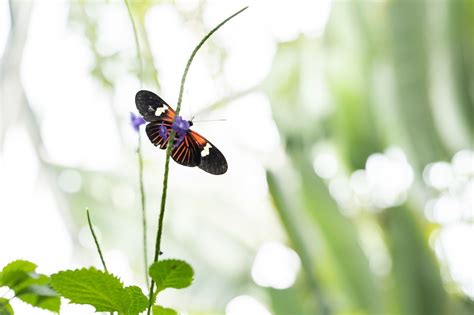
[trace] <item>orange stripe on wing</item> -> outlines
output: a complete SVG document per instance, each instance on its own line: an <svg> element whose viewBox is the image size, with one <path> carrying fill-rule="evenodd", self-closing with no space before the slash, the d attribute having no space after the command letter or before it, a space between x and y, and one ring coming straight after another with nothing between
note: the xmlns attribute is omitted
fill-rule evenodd
<svg viewBox="0 0 474 315"><path fill-rule="evenodd" d="M176 152L178 155L176 159L176 160L180 160L179 161L184 163L185 162L181 160L181 158L183 154L186 150L187 147L185 145L184 140L179 146ZM179 152L181 153L178 153Z"/></svg>
<svg viewBox="0 0 474 315"><path fill-rule="evenodd" d="M204 147L208 142L209 141L202 136L196 132L191 130L190 132L191 136L192 136L199 146Z"/></svg>

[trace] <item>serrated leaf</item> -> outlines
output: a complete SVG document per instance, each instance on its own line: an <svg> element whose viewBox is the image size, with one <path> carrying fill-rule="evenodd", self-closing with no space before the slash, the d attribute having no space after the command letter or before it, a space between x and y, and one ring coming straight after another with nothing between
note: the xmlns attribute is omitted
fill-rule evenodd
<svg viewBox="0 0 474 315"><path fill-rule="evenodd" d="M184 261L171 259L156 262L150 266L149 273L150 275L155 282L157 287L158 292L163 290L167 288L174 288L179 289L187 287L192 283L194 274L191 266Z"/></svg>
<svg viewBox="0 0 474 315"><path fill-rule="evenodd" d="M36 264L23 260L18 260L9 264L3 268L1 281L2 285L8 286L15 292L15 296L30 305L55 312L59 312L60 306L60 298L55 291L49 287L50 278L45 275L36 273Z"/></svg>
<svg viewBox="0 0 474 315"><path fill-rule="evenodd" d="M148 306L148 300L146 296L145 296L140 288L136 286L129 286L124 289L129 298L127 314L137 314L145 310Z"/></svg>
<svg viewBox="0 0 474 315"><path fill-rule="evenodd" d="M52 311L58 313L60 309L60 298L57 293L53 290L47 285L34 285L29 286L16 295L20 299L25 302L33 306Z"/></svg>
<svg viewBox="0 0 474 315"><path fill-rule="evenodd" d="M129 315L133 315L138 314L147 308L147 300L139 287L129 287L125 288L120 280L114 275L93 268L85 269L62 271L51 276L53 288L63 296L75 304L87 304L96 308L96 311L111 312L117 312Z"/></svg>
<svg viewBox="0 0 474 315"><path fill-rule="evenodd" d="M119 279L111 274L100 271L94 268L89 269L71 270L59 272L51 276L53 288L63 296L75 304L88 304L94 306L97 311L123 311L121 304L121 293L123 289L123 285Z"/></svg>
<svg viewBox="0 0 474 315"><path fill-rule="evenodd" d="M27 293L17 297L20 299L24 302L36 307L47 310L57 313L59 313L60 307L60 297L56 295L57 296L51 297L53 296L44 296L38 295L34 293Z"/></svg>
<svg viewBox="0 0 474 315"><path fill-rule="evenodd" d="M9 300L4 298L0 298L0 315L14 315L14 312L10 304L9 305Z"/></svg>
<svg viewBox="0 0 474 315"><path fill-rule="evenodd" d="M153 315L178 315L178 312L170 308L166 308L158 305L156 305L152 307L152 309Z"/></svg>
<svg viewBox="0 0 474 315"><path fill-rule="evenodd" d="M10 263L3 268L0 280L0 286L7 286L13 289L18 284L29 277L29 273L33 273L36 269L37 265L28 261L22 260L17 260Z"/></svg>
<svg viewBox="0 0 474 315"><path fill-rule="evenodd" d="M26 279L16 286L14 290L17 297L23 301L33 306L52 311L53 312L59 312L60 306L60 298L56 292L49 286L50 278L45 275L33 273L29 273L30 278Z"/></svg>

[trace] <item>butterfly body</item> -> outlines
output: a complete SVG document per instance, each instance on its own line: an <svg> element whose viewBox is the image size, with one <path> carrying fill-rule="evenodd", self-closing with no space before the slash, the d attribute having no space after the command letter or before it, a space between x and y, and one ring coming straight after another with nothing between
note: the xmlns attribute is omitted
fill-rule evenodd
<svg viewBox="0 0 474 315"><path fill-rule="evenodd" d="M174 110L156 94L145 90L140 90L136 95L135 101L137 108L147 123L146 132L151 142L162 149L166 149L172 131L175 131L175 136L171 156L176 162L184 166L193 167L197 166L207 172L216 175L224 174L228 168L226 160L222 153L212 144L206 139L196 132L190 129L193 124L192 121L185 120L181 116L177 116Z"/></svg>

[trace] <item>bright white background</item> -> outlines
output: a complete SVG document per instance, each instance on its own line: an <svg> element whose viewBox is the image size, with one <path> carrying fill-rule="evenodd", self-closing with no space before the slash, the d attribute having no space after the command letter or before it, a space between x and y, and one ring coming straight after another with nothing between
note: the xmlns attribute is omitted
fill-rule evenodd
<svg viewBox="0 0 474 315"><path fill-rule="evenodd" d="M39 1L34 4L30 28L21 66L21 78L28 100L39 119L44 145L41 152L43 160L63 166L66 170L53 179L48 176L23 125L15 123L7 130L0 156L0 267L15 259L27 259L39 264L38 271L49 274L58 270L90 265L100 266L84 220L76 236L69 233L70 218L50 187L51 181L56 181L63 194L74 194L83 188L83 179L77 169L135 175L136 169L134 152L137 138L128 121L129 111L135 111L134 96L141 83L129 73L129 59L109 70L117 80L117 88L111 98L90 75L93 59L84 36L68 24L69 3L58 1ZM298 255L283 244L284 237L268 197L263 167L279 167L284 159L278 132L272 118L270 102L265 94L256 89L221 109L196 119L228 119L224 122L197 123L194 128L207 137L225 153L229 163L229 172L223 177L213 177L199 170L171 165L170 208L181 210L167 213L165 233L176 234L179 241L190 241L199 233L200 253L213 253L209 259L217 260L224 273L241 272L243 264L252 264L251 275L257 285L284 288L291 286L300 267ZM278 43L292 40L302 34L316 38L321 35L330 12L331 1L267 1L250 1L251 8L217 33L211 40L224 47L227 53L222 74L218 74L206 47L201 51L192 66L184 96L182 114L189 119L200 110L226 96L256 87L269 73ZM366 169L345 177L339 176L337 160L331 150L323 147L314 164L317 174L327 179L334 197L342 204L349 202L353 192L372 204L385 206L400 202L413 181L413 172L399 148L388 148L386 152L369 157ZM154 60L160 76L161 90L157 91L171 105L176 101L182 70L190 52L202 34L184 21L174 5L164 4L152 9L146 20ZM474 254L462 245L474 238L472 225L456 225L444 229L435 247L440 256L446 258L454 276L464 289L474 296L473 274ZM133 60L135 52L132 30L124 4L114 2L108 5L97 3L97 12L101 17L98 27L102 52L125 51ZM473 151L461 151L450 163L429 165L423 175L428 184L448 191L473 171ZM130 238L140 244L137 184L131 179L128 184L115 187L111 197L111 221L124 212L133 220ZM125 283L141 282L142 275L137 268L139 257L131 257L120 245L109 240L105 249L105 257L111 271L121 275ZM472 195L474 187L472 180L464 184L458 197L444 193L427 206L427 216L435 222L449 223L452 219L435 210L440 203L447 203L459 210L457 215L472 216ZM164 154L145 141L144 146L147 188L151 194L160 195ZM228 301L226 315L255 314L270 314L263 300L248 291ZM204 9L205 27L209 29L249 1L206 1ZM0 1L0 57L6 44L9 28L8 1ZM19 302L12 302L17 314L48 314ZM63 304L63 314L85 314L88 307ZM179 10L193 12L198 2L179 0L176 5ZM148 212L153 227L158 205L156 197L150 197ZM241 246L251 249L248 257L240 258L233 254ZM174 294L165 295L165 302L175 306L178 300ZM391 186L383 186L386 175L399 179ZM233 242L220 240L223 231ZM101 182L92 188L101 195ZM384 169L392 174L380 174ZM102 227L96 223L99 235ZM118 127L113 117L118 117Z"/></svg>

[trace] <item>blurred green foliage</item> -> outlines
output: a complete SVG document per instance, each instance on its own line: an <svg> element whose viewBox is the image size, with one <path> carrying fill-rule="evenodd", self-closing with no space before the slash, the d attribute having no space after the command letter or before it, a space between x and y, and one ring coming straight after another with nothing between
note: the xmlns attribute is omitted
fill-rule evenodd
<svg viewBox="0 0 474 315"><path fill-rule="evenodd" d="M474 2L469 0L433 1L353 1L333 1L328 24L322 37L314 38L303 35L292 41L279 43L270 74L258 89L264 90L271 102L273 115L287 158L287 164L278 169L267 169L266 178L271 199L289 243L301 257L302 271L294 286L286 290L265 289L273 315L303 314L346 314L461 315L474 313L474 302L451 285L449 276L445 276L429 242L437 228L424 218L423 208L431 191L422 184L421 175L424 168L430 162L450 159L459 149L472 148L474 127ZM334 200L325 181L316 175L313 169L314 149L320 142L333 145L347 173L364 168L368 157L393 145L402 148L415 170L416 178L405 204L375 213L363 210L349 217ZM126 56L118 54L102 55L97 48L97 18L86 2L80 1L71 5L70 22L81 27L96 61L90 73L109 90L114 90L114 78L107 75L106 65ZM80 170L86 190L69 198L73 209L82 209L87 205L95 209L104 209L104 221L113 198L104 190L97 188L130 183L126 174L101 174ZM255 289L247 269L236 275L224 275L194 249L190 247L189 251L209 274L208 282L219 276L232 287L217 293L207 311L197 310L189 314L214 314L223 310L225 303L222 297L249 287ZM159 88L159 76L154 64L144 23L146 14L158 1L132 2L132 11L137 20L145 72L144 81ZM361 240L369 225L372 231L370 235L382 243L389 256L388 272L382 274L374 273L371 267L369 254ZM129 220L119 210L112 223L105 227L105 233L113 233L121 220ZM439 92L453 95L448 104L440 104ZM314 109L328 105L332 109L323 115L315 113ZM132 60L129 71L138 77L138 62ZM457 121L445 119L445 110L456 113ZM117 243L135 236L113 234ZM251 256L249 248L238 244L243 256ZM224 48L212 47L220 56L225 54ZM211 294L205 287L194 294ZM227 102L218 102L209 108L225 106ZM462 137L451 131L453 126L462 132ZM324 96L317 85L324 82ZM205 25L200 15L198 24ZM76 218L84 216L81 210ZM139 244L138 240L126 244ZM190 12L180 12L184 17Z"/></svg>
<svg viewBox="0 0 474 315"><path fill-rule="evenodd" d="M433 99L433 81L441 79L443 89L452 90L456 97L450 106L453 111L459 112L465 136L471 142L461 144L464 149L472 146L474 71L470 71L474 62L473 39L472 35L474 7L470 1L404 1L376 2L353 1L335 3L324 38L316 44L314 39L302 37L292 42L280 44L272 72L265 86L273 107L274 115L290 161L285 170L268 170L267 180L274 203L290 242L302 259L307 290L314 290L314 282L319 283L316 303L326 300L333 314L470 314L474 303L448 290L441 277L440 267L429 244L429 238L434 231L423 216L423 205L414 192L420 190L428 193L418 176L408 201L400 206L386 209L377 214L364 213L347 218L332 199L325 184L313 171L311 162L314 158L313 148L318 142L334 143L348 171L364 168L368 156L394 144L403 148L419 176L424 167L430 162L449 159L460 147L452 146L449 132L452 121L435 119L441 115ZM367 256L361 248L360 238L367 221L378 226L379 236L389 251L391 265L390 272L385 276L375 275L369 267ZM308 108L322 104L319 95L307 92L314 90L314 77L319 75L312 59L323 59L327 65L326 80L334 111L319 121ZM306 230L298 227L302 216L311 221L318 238L305 239ZM446 78L437 78L440 74L433 65L450 59ZM434 50L443 34L447 45L441 53ZM315 305L311 313L319 314ZM288 293L288 302L292 301L292 295ZM287 185L290 177L293 184Z"/></svg>
<svg viewBox="0 0 474 315"><path fill-rule="evenodd" d="M58 313L60 308L60 296L53 290L49 286L50 279L48 276L36 272L37 265L25 260L16 260L3 267L2 271L0 273L0 287L7 287L14 292L14 298L18 298L24 302L36 307L51 311L51 312ZM13 298L7 299L0 298L0 314L6 314L4 315L14 314L9 303Z"/></svg>

